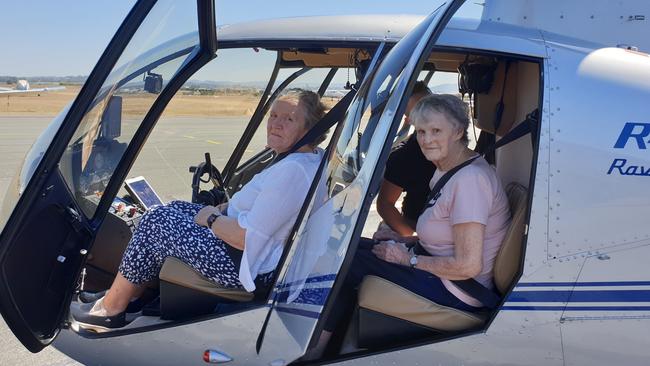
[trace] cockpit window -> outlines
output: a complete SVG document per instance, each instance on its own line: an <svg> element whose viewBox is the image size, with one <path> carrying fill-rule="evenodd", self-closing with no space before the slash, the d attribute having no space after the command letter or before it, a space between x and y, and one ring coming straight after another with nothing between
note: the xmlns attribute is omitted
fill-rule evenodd
<svg viewBox="0 0 650 366"><path fill-rule="evenodd" d="M411 52L426 30L426 22L419 25L391 50L386 56L379 67L367 79L373 81L363 83L354 102L348 110L341 133L338 139L334 153L328 168L328 192L330 197L335 195L349 185L355 178L362 167L380 119L383 113L389 98L400 78L403 70L409 60Z"/></svg>
<svg viewBox="0 0 650 366"><path fill-rule="evenodd" d="M196 4L166 0L157 2L133 37L99 91L85 115L61 159L60 169L67 183L79 202L86 216L90 217L94 215L96 206L129 144L147 113L167 84L184 64L191 59L199 47L199 40Z"/></svg>

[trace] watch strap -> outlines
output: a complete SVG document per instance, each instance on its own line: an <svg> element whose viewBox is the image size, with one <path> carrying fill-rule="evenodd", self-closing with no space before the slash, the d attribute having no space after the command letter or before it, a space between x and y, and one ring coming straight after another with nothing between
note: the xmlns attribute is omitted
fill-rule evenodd
<svg viewBox="0 0 650 366"><path fill-rule="evenodd" d="M218 212L213 212L207 219L207 227L211 229L212 229L212 226L218 217L222 215Z"/></svg>

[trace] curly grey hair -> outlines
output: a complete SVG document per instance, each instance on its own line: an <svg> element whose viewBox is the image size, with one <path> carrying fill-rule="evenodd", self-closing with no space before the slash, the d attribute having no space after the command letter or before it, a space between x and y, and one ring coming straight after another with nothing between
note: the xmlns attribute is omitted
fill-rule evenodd
<svg viewBox="0 0 650 366"><path fill-rule="evenodd" d="M457 129L463 132L461 141L466 147L469 142L467 129L468 130L470 124L468 107L461 99L454 95L448 94L435 94L424 97L420 100L413 109L410 114L410 119L415 127L424 120L432 112L442 113Z"/></svg>

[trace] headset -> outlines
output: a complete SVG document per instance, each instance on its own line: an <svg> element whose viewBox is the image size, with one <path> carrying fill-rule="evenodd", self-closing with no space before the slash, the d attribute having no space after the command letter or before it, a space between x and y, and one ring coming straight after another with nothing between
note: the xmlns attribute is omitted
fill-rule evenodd
<svg viewBox="0 0 650 366"><path fill-rule="evenodd" d="M467 93L470 97L476 94L484 94L489 92L494 80L494 74L498 64L494 61L486 63L486 62L470 61L468 55L458 68L458 83L459 91L463 96Z"/></svg>

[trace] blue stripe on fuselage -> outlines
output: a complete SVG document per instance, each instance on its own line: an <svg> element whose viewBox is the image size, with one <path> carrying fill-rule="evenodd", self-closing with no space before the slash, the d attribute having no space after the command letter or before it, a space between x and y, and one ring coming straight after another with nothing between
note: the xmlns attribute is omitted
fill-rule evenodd
<svg viewBox="0 0 650 366"><path fill-rule="evenodd" d="M501 310L508 311L650 311L650 306L569 306L571 305L563 306L554 305L552 306L517 306L505 305L499 309Z"/></svg>
<svg viewBox="0 0 650 366"><path fill-rule="evenodd" d="M599 287L610 286L614 287L621 286L650 286L650 281L612 281L606 282L605 280L600 282L530 282L518 283L515 287Z"/></svg>
<svg viewBox="0 0 650 366"><path fill-rule="evenodd" d="M650 281L602 281L598 282L527 282L519 283L510 295L501 310L557 311L650 311L650 306L639 305L635 306L616 305L612 306L597 304L616 303L627 303L650 302L650 290L629 290L624 287L637 286L650 286ZM302 289L300 295L293 303L323 306L329 294L331 286ZM336 274L327 274L308 278L304 283L313 284L335 280ZM278 294L280 303L285 302L288 296L290 286L301 283L298 281L278 286L280 290ZM277 308L281 311L311 317L318 317L318 313L299 309L283 308ZM516 291L520 288L538 288L540 287L571 287L576 289ZM622 289L592 290L581 290L585 287L618 287ZM524 303L563 303L567 305L525 305ZM583 303L582 305L572 307L571 303ZM594 303L592 305L584 305L584 303Z"/></svg>
<svg viewBox="0 0 650 366"><path fill-rule="evenodd" d="M650 290L579 290L575 291L565 290L556 291L550 290L544 291L513 291L507 299L507 302L582 302L650 302Z"/></svg>

